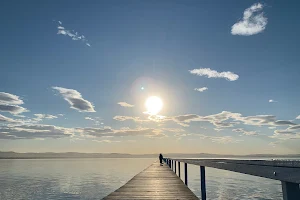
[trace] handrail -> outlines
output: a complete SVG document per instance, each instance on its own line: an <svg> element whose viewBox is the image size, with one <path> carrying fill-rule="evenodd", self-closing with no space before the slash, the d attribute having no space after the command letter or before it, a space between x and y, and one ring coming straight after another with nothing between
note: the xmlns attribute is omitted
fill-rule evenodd
<svg viewBox="0 0 300 200"><path fill-rule="evenodd" d="M281 181L282 185L283 197L284 200L300 200L300 191L299 187L300 179L300 161L293 161L271 160L242 160L220 159L181 159L165 158L164 160L170 167L170 168L174 169L174 164L176 167L176 161L178 164L178 173L180 177L180 163L183 162L185 167L184 166L185 174L185 184L188 185L187 174L187 164L197 165L200 166L201 182L201 194L202 200L206 200L206 194L205 171L205 167L210 167L225 170L256 176L277 180Z"/></svg>

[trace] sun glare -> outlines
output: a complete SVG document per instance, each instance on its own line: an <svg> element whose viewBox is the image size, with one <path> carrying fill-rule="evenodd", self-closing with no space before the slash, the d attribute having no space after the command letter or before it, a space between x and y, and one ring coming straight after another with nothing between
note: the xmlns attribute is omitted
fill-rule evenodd
<svg viewBox="0 0 300 200"><path fill-rule="evenodd" d="M152 97L149 97L146 101L145 105L147 110L147 114L148 113L152 115L155 115L159 113L161 110L163 106L163 102L162 101L159 97L155 96L150 96Z"/></svg>

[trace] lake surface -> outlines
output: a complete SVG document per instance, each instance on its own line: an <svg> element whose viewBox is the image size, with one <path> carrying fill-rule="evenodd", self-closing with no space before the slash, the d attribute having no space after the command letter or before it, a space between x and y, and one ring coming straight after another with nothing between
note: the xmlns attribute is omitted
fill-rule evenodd
<svg viewBox="0 0 300 200"><path fill-rule="evenodd" d="M79 199L86 200L101 199L124 184L134 176L156 160L147 158L143 159L132 158L128 159L104 159L32 159L0 160L0 200L8 200L31 199L43 200L54 199L62 200L69 199ZM258 200L264 200L268 199L277 200L282 200L281 187L280 182L272 180L210 168L206 168L207 190L207 199L230 200L239 200L243 199ZM188 165L188 173L189 187L199 198L200 194L200 179L198 166ZM183 176L183 164L181 168Z"/></svg>

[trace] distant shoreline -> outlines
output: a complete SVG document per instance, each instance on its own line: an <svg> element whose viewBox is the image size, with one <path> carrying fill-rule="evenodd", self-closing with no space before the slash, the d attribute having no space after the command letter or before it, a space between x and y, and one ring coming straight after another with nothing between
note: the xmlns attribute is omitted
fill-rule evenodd
<svg viewBox="0 0 300 200"><path fill-rule="evenodd" d="M157 158L158 154L133 154L111 153L81 153L75 152L55 153L51 152L39 153L28 153L6 152L0 152L0 159L59 159L82 158ZM273 159L280 158L300 158L300 154L288 154L284 155L270 154L260 154L238 155L220 154L198 153L189 154L185 153L169 153L164 155L164 157L179 158L275 158Z"/></svg>

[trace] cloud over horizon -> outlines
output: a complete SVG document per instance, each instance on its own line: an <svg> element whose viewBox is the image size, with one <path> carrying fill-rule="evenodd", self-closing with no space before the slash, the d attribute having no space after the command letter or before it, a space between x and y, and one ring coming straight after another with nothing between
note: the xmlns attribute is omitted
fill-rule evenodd
<svg viewBox="0 0 300 200"><path fill-rule="evenodd" d="M267 18L265 17L263 12L261 12L264 6L260 3L258 3L254 4L245 10L243 14L243 19L234 24L231 29L231 34L234 35L250 36L251 35L257 34L265 30L266 26L268 22Z"/></svg>
<svg viewBox="0 0 300 200"><path fill-rule="evenodd" d="M19 139L40 139L51 138L55 139L64 137L68 137L72 135L73 133L72 129L60 127L52 125L34 124L30 124L32 125L20 125L8 126L10 125L4 126L0 126L0 139L10 139L14 140Z"/></svg>
<svg viewBox="0 0 300 200"><path fill-rule="evenodd" d="M96 112L92 103L84 99L78 91L73 89L69 89L61 87L52 87L53 89L58 91L62 96L71 106L70 108L74 109L80 112Z"/></svg>
<svg viewBox="0 0 300 200"><path fill-rule="evenodd" d="M201 68L197 69L189 70L190 73L199 76L205 76L209 78L223 78L230 81L236 81L239 77L240 76L234 73L229 71L225 72L218 72L209 68Z"/></svg>
<svg viewBox="0 0 300 200"><path fill-rule="evenodd" d="M100 128L93 128L88 127L84 128L76 128L75 130L83 135L88 135L96 137L117 137L136 136L143 136L151 138L164 137L166 136L158 129L148 128L141 128L131 129L126 127L124 128L118 129L114 129L110 127Z"/></svg>

